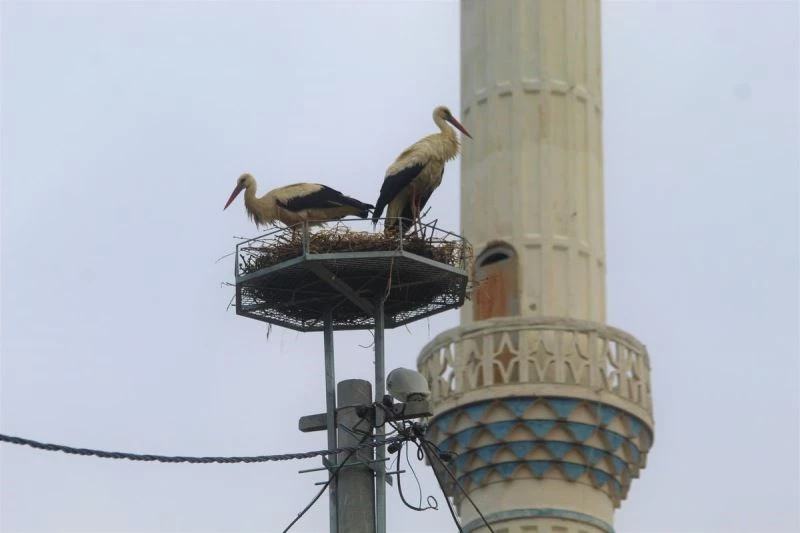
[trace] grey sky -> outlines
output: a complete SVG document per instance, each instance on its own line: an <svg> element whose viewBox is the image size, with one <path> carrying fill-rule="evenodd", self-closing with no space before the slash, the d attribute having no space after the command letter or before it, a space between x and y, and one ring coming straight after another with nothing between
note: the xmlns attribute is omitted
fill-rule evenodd
<svg viewBox="0 0 800 533"><path fill-rule="evenodd" d="M0 429L4 433L81 447L172 455L252 455L324 448L324 434L299 434L296 418L324 410L322 336L274 328L268 339L265 326L225 310L231 295L232 259L214 261L234 248L234 235L256 235L240 201L221 211L239 173L252 171L263 190L295 181L320 181L373 203L385 169L402 148L435 129L429 115L437 103L459 108L459 15L457 2L2 2L0 159L2 211ZM604 118L608 323L631 332L648 345L653 367L656 437L649 463L616 516L617 532L787 532L800 530L798 436L798 2L614 2L603 2ZM2 444L0 448L0 528L3 532L176 531L280 531L311 498L322 475L296 473L319 464L317 460L253 465L162 465L76 457ZM441 330L458 325L456 311L387 334L387 368L413 366L420 348ZM336 334L337 378L371 378L373 370L368 332ZM389 489L389 532L455 531L447 511L418 513L405 509ZM430 206L442 226L458 230L458 162L450 164ZM293 531L327 531L327 501L324 497ZM432 476L417 464L424 490L444 503Z"/></svg>

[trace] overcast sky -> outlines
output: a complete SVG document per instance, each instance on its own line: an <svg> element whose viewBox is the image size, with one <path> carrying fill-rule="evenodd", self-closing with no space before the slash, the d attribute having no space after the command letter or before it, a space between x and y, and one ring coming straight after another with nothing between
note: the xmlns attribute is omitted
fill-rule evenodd
<svg viewBox="0 0 800 533"><path fill-rule="evenodd" d="M228 310L233 259L216 260L233 249L236 235L256 235L240 200L224 213L222 207L241 172L252 171L263 190L296 181L320 181L374 204L386 166L410 143L434 130L430 112L437 103L459 109L459 10L457 1L351 2L32 2L2 1L0 158L2 177L1 433L81 447L170 455L259 455L325 448L324 433L299 434L297 417L324 411L322 336L266 327ZM646 342L652 360L656 437L648 464L615 517L617 532L792 532L800 530L798 433L798 2L721 2L615 1L603 3L604 116L608 321ZM279 532L311 498L324 475L296 473L320 465L318 460L248 465L170 465L85 458L0 444L0 528L4 532ZM420 348L440 331L458 325L457 311L387 333L387 368L413 367ZM336 334L337 379L373 377L369 332ZM389 489L389 533L456 531L446 510L419 513L403 508L394 489ZM441 225L458 230L459 162L453 162L430 204ZM327 532L327 496L292 531ZM439 494L434 478L421 474L424 494Z"/></svg>

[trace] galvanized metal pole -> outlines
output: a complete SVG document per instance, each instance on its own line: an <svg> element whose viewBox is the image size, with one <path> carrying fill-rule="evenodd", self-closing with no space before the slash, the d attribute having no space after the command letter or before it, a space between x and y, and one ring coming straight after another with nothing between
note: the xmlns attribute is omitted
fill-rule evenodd
<svg viewBox="0 0 800 533"><path fill-rule="evenodd" d="M374 488L375 478L368 462L372 461L372 453L369 447L358 451L339 472L337 480L338 486L338 509L342 510L338 517L339 532L347 533L373 533L375 529L375 493ZM362 443L364 438L372 435L372 422L369 417L365 419L356 414L356 407L361 406L369 407L372 402L372 388L369 381L358 379L351 379L340 382L337 387L338 405L337 421L339 445L343 447L350 446L357 446ZM339 464L347 458L350 452L342 452L339 456Z"/></svg>
<svg viewBox="0 0 800 533"><path fill-rule="evenodd" d="M336 420L336 392L333 337L333 326L332 311L329 306L324 313L324 341L325 363L326 408L327 441L328 449L337 449ZM337 479L333 478L329 485L329 505L330 533L338 533L337 502ZM337 464L336 457L333 453L327 458L332 469Z"/></svg>
<svg viewBox="0 0 800 533"><path fill-rule="evenodd" d="M375 348L375 401L381 403L385 394L384 339L384 298L379 298L375 307L375 334L374 338ZM376 521L376 533L386 533L386 488L385 459L386 455L385 444L375 448L376 460L375 497ZM375 438L383 441L385 434L385 426L376 427Z"/></svg>

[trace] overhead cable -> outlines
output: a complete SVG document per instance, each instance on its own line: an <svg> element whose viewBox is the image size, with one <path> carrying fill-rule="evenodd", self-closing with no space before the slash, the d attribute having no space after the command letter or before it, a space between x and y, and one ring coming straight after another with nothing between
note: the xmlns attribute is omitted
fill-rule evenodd
<svg viewBox="0 0 800 533"><path fill-rule="evenodd" d="M105 451L73 447L55 444L43 443L28 439L0 434L0 441L50 451L59 451L63 453L111 459L125 459L133 461L153 461L165 463L189 463L200 464L221 463L225 464L240 463L255 463L304 459L346 452L355 452L360 449L367 448L373 448L398 441L401 437L393 437L376 442L364 442L355 447L342 447L330 450L321 450L305 452L255 456L235 457L202 457L168 456Z"/></svg>

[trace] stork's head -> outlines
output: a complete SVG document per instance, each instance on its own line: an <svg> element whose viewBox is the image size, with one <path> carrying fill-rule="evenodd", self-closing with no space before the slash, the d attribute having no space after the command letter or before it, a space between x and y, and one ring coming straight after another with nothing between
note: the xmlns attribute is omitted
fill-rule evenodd
<svg viewBox="0 0 800 533"><path fill-rule="evenodd" d="M439 106L434 109L433 116L434 122L438 122L442 120L446 121L451 124L469 138L473 138L471 136L461 123L454 117L448 107L444 106Z"/></svg>
<svg viewBox="0 0 800 533"><path fill-rule="evenodd" d="M237 180L237 184L225 205L223 209L224 211L231 204L241 191L247 188L252 184L255 185L255 180L251 174L247 173L243 173Z"/></svg>

